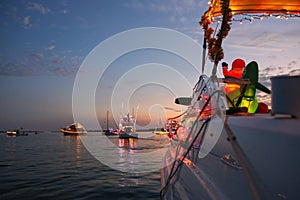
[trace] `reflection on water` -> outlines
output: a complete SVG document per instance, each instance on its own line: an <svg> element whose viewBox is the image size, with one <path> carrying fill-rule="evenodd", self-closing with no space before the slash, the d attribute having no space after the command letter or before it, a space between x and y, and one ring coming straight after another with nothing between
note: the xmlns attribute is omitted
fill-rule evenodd
<svg viewBox="0 0 300 200"><path fill-rule="evenodd" d="M137 169L139 161L137 154L137 144L136 140L138 140L134 138L122 139L120 138L118 139L119 143L118 149L119 155L119 162L118 160L119 167L117 168L121 169L123 168L122 172L123 171L125 171L134 172L138 170L139 169ZM125 177L126 176L122 177L125 178Z"/></svg>
<svg viewBox="0 0 300 200"><path fill-rule="evenodd" d="M86 136L80 136L82 142L86 148L91 154L95 158L100 162L117 170L124 172L136 172L143 173L147 172L156 171L161 168L162 157L165 153L169 144L170 143L166 135L163 141L160 136L153 135L152 132L152 137L148 138L142 138L136 139L132 138L128 139L120 139L116 136L108 136L96 134L89 134ZM139 133L140 136L143 133Z"/></svg>
<svg viewBox="0 0 300 200"><path fill-rule="evenodd" d="M6 135L7 138L16 138L18 136L14 135Z"/></svg>
<svg viewBox="0 0 300 200"><path fill-rule="evenodd" d="M134 138L130 138L126 139L122 138L119 138L118 141L118 146L122 148L123 147L127 148L125 147L127 147L129 151L136 150L137 148L137 142L136 140L138 139Z"/></svg>
<svg viewBox="0 0 300 200"><path fill-rule="evenodd" d="M82 151L84 148L83 144L81 143L80 136L67 136L61 135L60 138L61 144L65 146L69 146L74 147L74 155L76 158L76 164L75 162L76 167L81 167L81 162L77 162L80 161L82 158Z"/></svg>
<svg viewBox="0 0 300 200"><path fill-rule="evenodd" d="M160 173L159 169L148 173L140 173L135 169L138 167L147 167L149 165L149 159L154 163L160 163L162 154L159 156L156 155L152 158L145 159L139 156L139 152L149 152L155 150L168 144L168 139L165 144L160 138L134 139L121 140L117 137L112 137L108 138L98 133L94 135L90 135L91 139L100 138L104 147L112 141L116 144L114 149L108 149L109 153L103 156L118 158L114 164L123 167L133 169L129 172L121 172L104 165L93 157L86 149L80 137L81 136L64 136L58 133L41 133L36 135L32 134L25 137L8 137L4 134L0 134L0 199L58 199L141 199L159 199L160 183Z"/></svg>

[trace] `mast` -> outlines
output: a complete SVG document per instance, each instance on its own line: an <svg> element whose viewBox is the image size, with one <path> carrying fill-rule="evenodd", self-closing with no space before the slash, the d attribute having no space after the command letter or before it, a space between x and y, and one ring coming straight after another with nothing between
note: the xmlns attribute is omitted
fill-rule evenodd
<svg viewBox="0 0 300 200"><path fill-rule="evenodd" d="M109 130L108 127L108 121L109 111L107 111L106 120L106 130L108 131Z"/></svg>

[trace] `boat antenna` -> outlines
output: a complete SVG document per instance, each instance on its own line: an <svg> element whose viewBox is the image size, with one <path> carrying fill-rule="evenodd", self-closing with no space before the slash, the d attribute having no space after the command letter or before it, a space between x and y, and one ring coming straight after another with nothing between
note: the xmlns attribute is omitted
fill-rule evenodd
<svg viewBox="0 0 300 200"><path fill-rule="evenodd" d="M204 68L206 60L206 51L207 47L205 35L204 34L203 44L202 48L203 46L202 59L202 75L204 72Z"/></svg>
<svg viewBox="0 0 300 200"><path fill-rule="evenodd" d="M107 110L106 122L106 126L107 132L109 130L108 127L108 123L109 111Z"/></svg>
<svg viewBox="0 0 300 200"><path fill-rule="evenodd" d="M124 103L122 101L121 108L121 118L123 115Z"/></svg>
<svg viewBox="0 0 300 200"><path fill-rule="evenodd" d="M138 103L137 108L135 119L137 119L137 116L139 108L139 104Z"/></svg>

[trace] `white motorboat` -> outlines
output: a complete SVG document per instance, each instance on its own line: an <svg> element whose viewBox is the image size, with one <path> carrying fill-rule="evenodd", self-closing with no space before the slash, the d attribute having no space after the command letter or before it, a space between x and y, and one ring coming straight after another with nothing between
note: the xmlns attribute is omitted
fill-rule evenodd
<svg viewBox="0 0 300 200"><path fill-rule="evenodd" d="M63 135L68 135L72 136L72 135L76 136L78 135L87 134L87 132L83 125L81 123L77 122L76 122L74 123L73 123L69 125L65 128L61 128L60 131L61 132L65 134Z"/></svg>
<svg viewBox="0 0 300 200"><path fill-rule="evenodd" d="M119 138L138 138L138 133L136 133L136 119L134 115L129 113L126 115L121 117L119 121L119 127L118 131L119 135Z"/></svg>

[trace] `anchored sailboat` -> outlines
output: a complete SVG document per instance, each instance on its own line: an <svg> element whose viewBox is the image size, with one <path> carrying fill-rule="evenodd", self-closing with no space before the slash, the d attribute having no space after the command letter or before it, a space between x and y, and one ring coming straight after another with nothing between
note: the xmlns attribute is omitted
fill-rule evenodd
<svg viewBox="0 0 300 200"><path fill-rule="evenodd" d="M106 130L104 130L104 134L107 135L117 135L118 133L119 132L112 130L114 129L109 129L109 111L107 111L106 116Z"/></svg>

